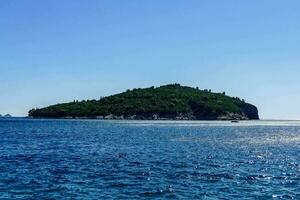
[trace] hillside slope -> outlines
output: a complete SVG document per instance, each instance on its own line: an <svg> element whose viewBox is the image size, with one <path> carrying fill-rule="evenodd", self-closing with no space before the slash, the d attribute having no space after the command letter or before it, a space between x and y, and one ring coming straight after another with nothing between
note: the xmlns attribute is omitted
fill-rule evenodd
<svg viewBox="0 0 300 200"><path fill-rule="evenodd" d="M177 84L172 84L154 88L154 87L139 89L128 90L122 93L102 98L99 100L76 101L68 103L59 104L40 109L33 109L29 111L29 116L35 118L82 118L115 119L161 119L212 120L221 119L225 120L242 119L259 119L257 108L253 105L247 103L243 100L227 96L223 93L213 93L207 90L200 90L197 88L188 87Z"/></svg>

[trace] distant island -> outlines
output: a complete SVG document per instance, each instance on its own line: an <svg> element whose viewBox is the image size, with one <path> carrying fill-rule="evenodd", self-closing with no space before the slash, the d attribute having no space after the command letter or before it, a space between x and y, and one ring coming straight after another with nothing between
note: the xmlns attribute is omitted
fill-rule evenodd
<svg viewBox="0 0 300 200"><path fill-rule="evenodd" d="M215 93L210 90L202 90L177 84L163 85L165 86L134 89L118 94L101 98L97 100L74 101L69 103L62 103L39 109L30 109L28 116L34 118L65 118L120 119L145 120L161 120L165 119L174 120L254 120L259 119L258 111L256 107L237 97L230 97L224 93Z"/></svg>
<svg viewBox="0 0 300 200"><path fill-rule="evenodd" d="M7 118L12 117L10 114L2 115L0 113L0 118Z"/></svg>

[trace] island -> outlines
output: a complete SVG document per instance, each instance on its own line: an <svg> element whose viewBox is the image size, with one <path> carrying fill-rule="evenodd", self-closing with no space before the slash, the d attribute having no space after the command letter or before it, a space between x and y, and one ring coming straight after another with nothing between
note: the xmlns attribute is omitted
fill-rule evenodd
<svg viewBox="0 0 300 200"><path fill-rule="evenodd" d="M254 105L247 103L242 98L226 96L225 92L219 93L215 93L210 90L202 90L197 87L196 88L185 86L178 84L170 84L159 87L139 88L126 91L122 93L100 98L99 100L93 100L75 101L67 103L62 103L42 108L30 109L28 116L34 118L59 118L102 119L111 119L144 120L255 120L259 119L258 110Z"/></svg>
<svg viewBox="0 0 300 200"><path fill-rule="evenodd" d="M2 115L0 113L0 118L11 118L12 116L10 114Z"/></svg>

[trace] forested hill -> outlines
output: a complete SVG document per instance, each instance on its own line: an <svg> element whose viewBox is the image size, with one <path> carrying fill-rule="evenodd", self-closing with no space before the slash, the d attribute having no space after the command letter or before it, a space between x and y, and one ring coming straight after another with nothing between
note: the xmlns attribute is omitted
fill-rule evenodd
<svg viewBox="0 0 300 200"><path fill-rule="evenodd" d="M253 105L247 103L239 98L226 96L225 93L214 93L209 90L201 90L197 88L188 87L177 84L164 85L166 86L128 90L122 93L102 98L98 100L74 101L74 102L58 104L39 109L33 109L29 111L29 116L35 118L87 118L110 119L156 119L211 120L226 120L259 119L257 108Z"/></svg>

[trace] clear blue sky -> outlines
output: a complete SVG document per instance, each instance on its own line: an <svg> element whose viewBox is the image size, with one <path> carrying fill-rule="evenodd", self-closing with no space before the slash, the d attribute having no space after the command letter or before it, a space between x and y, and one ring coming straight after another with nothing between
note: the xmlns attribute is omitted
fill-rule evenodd
<svg viewBox="0 0 300 200"><path fill-rule="evenodd" d="M215 0L90 0L50 0L46 1L34 0L1 0L0 8L0 114L10 113L14 115L25 116L30 108L71 101L75 99L91 99L123 91L129 88L155 86L177 82L183 85L197 86L219 92L225 91L229 95L238 96L258 106L262 119L300 119L300 0L254 0L250 1L236 0L219 1Z"/></svg>

